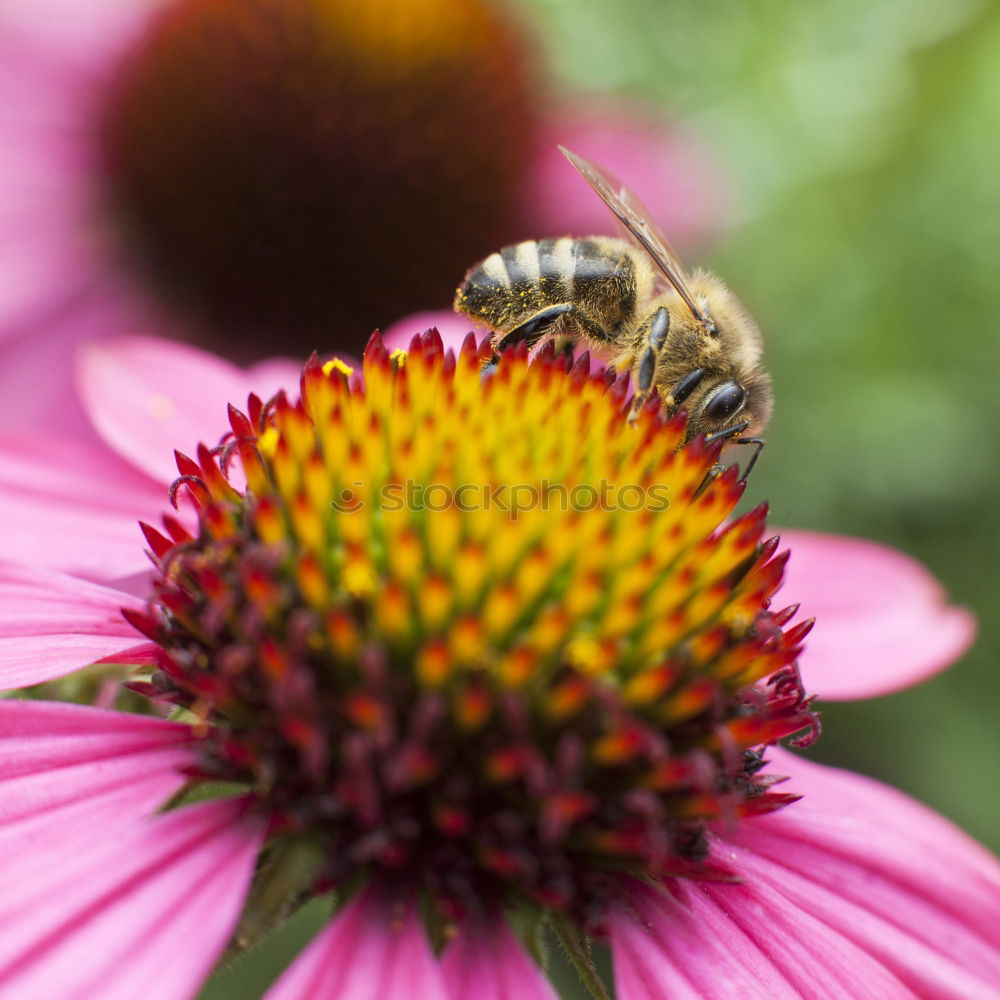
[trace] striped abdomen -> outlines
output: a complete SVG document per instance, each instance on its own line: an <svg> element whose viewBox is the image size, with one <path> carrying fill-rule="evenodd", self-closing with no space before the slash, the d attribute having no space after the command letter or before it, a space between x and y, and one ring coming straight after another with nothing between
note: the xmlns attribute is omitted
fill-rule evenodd
<svg viewBox="0 0 1000 1000"><path fill-rule="evenodd" d="M581 239L565 238L521 242L492 254L471 270L456 294L454 308L496 330L509 330L543 308L563 302L574 302L610 334L633 315L636 301L636 279L631 246L622 240L598 237Z"/></svg>

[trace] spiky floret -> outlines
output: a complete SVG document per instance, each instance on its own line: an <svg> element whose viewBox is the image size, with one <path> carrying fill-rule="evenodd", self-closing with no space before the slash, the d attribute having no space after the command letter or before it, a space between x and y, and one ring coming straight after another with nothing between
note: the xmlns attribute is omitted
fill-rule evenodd
<svg viewBox="0 0 1000 1000"><path fill-rule="evenodd" d="M816 725L793 664L806 628L783 629L793 610L768 611L786 561L765 538L762 508L724 525L743 491L734 469L716 476L718 449L684 441L683 415L668 421L648 407L632 427L625 418L624 382L590 375L585 358L572 367L549 350L530 362L524 352L505 354L491 378L480 375L489 348L468 337L457 359L432 331L414 340L408 354L390 357L376 337L365 352L363 378L336 364L307 363L297 402L282 394L266 405L251 395L247 414L230 408L231 432L214 451L201 446L196 460L179 455L176 491L189 491L200 512L196 538L168 518L168 536L145 529L160 572L148 614L131 619L162 647L160 669L144 690L184 705L205 721L198 778L247 783L275 831L309 837L323 852L322 884L342 883L375 870L406 871L447 908L463 908L510 893L525 895L586 922L597 919L616 872L718 878L705 834L707 824L777 809L793 798L773 791L756 748Z"/></svg>

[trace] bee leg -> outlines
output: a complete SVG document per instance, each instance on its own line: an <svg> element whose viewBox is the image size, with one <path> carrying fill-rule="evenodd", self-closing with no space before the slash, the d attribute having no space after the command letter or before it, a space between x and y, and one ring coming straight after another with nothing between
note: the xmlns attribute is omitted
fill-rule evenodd
<svg viewBox="0 0 1000 1000"><path fill-rule="evenodd" d="M705 443L710 444L716 441L731 438L731 444L750 445L756 446L754 452L741 476L741 480L746 480L754 467L765 444L764 440L760 438L744 438L737 436L749 427L749 422L745 421L706 437Z"/></svg>
<svg viewBox="0 0 1000 1000"><path fill-rule="evenodd" d="M671 413L675 412L688 398L701 382L705 373L703 369L699 368L693 370L681 379L670 393L665 402Z"/></svg>
<svg viewBox="0 0 1000 1000"><path fill-rule="evenodd" d="M749 421L745 421L707 436L705 439L705 444L710 445L720 440L724 440L728 438L733 438L741 433L750 426Z"/></svg>
<svg viewBox="0 0 1000 1000"><path fill-rule="evenodd" d="M629 421L633 423L653 390L656 363L669 332L669 311L664 307L660 307L654 315L650 323L646 349L638 360L636 372L636 385L629 417Z"/></svg>
<svg viewBox="0 0 1000 1000"><path fill-rule="evenodd" d="M705 474L693 495L694 499L700 498L708 487L719 477L724 470L723 466L715 463Z"/></svg>
<svg viewBox="0 0 1000 1000"><path fill-rule="evenodd" d="M611 343L612 339L604 329L589 317L574 303L568 302L547 307L506 333L496 347L496 352L501 353L507 348L524 341L530 349L546 334L551 326L563 316L567 316L587 335L602 343Z"/></svg>
<svg viewBox="0 0 1000 1000"><path fill-rule="evenodd" d="M734 444L752 445L756 446L754 452L743 472L741 479L746 480L749 476L755 465L765 445L765 441L760 438L738 438L733 441Z"/></svg>
<svg viewBox="0 0 1000 1000"><path fill-rule="evenodd" d="M762 438L742 438L737 436L749 427L749 421L744 421L736 425L705 437L705 444L709 445L720 440L731 439L730 444L740 444L755 445L756 449L739 480L745 482L755 465L765 443ZM715 464L706 474L695 492L695 498L701 496L710 484L725 470L721 464Z"/></svg>

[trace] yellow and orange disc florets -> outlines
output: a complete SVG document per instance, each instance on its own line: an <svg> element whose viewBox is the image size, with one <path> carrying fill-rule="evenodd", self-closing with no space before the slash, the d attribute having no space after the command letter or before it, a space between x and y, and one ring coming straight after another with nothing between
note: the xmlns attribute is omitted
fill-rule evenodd
<svg viewBox="0 0 1000 1000"><path fill-rule="evenodd" d="M456 358L433 330L391 358L376 337L367 348L363 373L313 360L303 371L300 399L250 400L247 414L230 409L232 431L218 448L181 460L177 491L188 491L200 510L196 538L168 518L169 537L146 529L161 571L149 614L132 619L162 647L162 663L147 692L183 704L206 720L199 777L246 782L273 819L273 831L312 836L324 851L324 880L336 884L373 869L401 870L455 906L515 891L588 920L597 913L617 872L701 877L713 873L706 824L774 809L792 798L771 791L758 748L815 724L793 665L805 629L782 630L791 613L768 611L785 562L764 538L764 512L759 509L725 525L743 490L734 470L718 475L717 450L696 441L684 447L684 422L647 409L633 426L626 418L624 385L544 352L535 359L510 351L487 378L481 372L489 350L469 337Z"/></svg>

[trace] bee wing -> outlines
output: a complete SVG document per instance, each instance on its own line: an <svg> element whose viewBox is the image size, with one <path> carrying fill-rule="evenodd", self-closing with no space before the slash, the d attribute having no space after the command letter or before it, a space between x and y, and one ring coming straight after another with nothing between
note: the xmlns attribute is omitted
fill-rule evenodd
<svg viewBox="0 0 1000 1000"><path fill-rule="evenodd" d="M685 303L695 318L707 327L712 325L711 321L698 306L688 288L686 275L682 264L666 238L648 219L648 215L637 196L623 184L614 184L608 176L593 164L559 145L562 153L606 204L640 246L645 249L671 286Z"/></svg>

